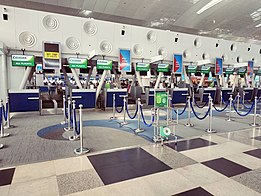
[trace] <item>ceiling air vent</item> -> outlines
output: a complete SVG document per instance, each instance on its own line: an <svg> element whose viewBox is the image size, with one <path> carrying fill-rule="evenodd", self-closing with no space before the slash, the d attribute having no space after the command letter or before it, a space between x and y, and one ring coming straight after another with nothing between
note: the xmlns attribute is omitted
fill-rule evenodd
<svg viewBox="0 0 261 196"><path fill-rule="evenodd" d="M84 27L83 25L84 30L87 34L92 36L96 34L98 30L97 25L94 23L90 21L86 21L88 22L85 22Z"/></svg>
<svg viewBox="0 0 261 196"><path fill-rule="evenodd" d="M43 25L47 30L52 31L56 31L59 27L59 23L58 19L53 16L49 15L48 15L44 17L43 20Z"/></svg>
<svg viewBox="0 0 261 196"><path fill-rule="evenodd" d="M152 43L153 43L157 40L157 36L155 32L153 31L149 31L147 34L147 40Z"/></svg>
<svg viewBox="0 0 261 196"><path fill-rule="evenodd" d="M74 50L78 50L80 47L80 42L77 38L73 37L69 37L68 39L67 37L66 44L66 45L69 49Z"/></svg>
<svg viewBox="0 0 261 196"><path fill-rule="evenodd" d="M167 49L164 47L160 47L158 50L158 55L162 55L164 59L165 58L166 58L168 54Z"/></svg>
<svg viewBox="0 0 261 196"><path fill-rule="evenodd" d="M22 32L19 36L19 41L23 46L28 47L32 47L36 44L37 40L35 35L33 33L26 31L24 32Z"/></svg>
<svg viewBox="0 0 261 196"><path fill-rule="evenodd" d="M102 41L100 45L100 49L102 52L107 54L112 52L112 44L110 42L106 41Z"/></svg>
<svg viewBox="0 0 261 196"><path fill-rule="evenodd" d="M137 56L142 56L143 54L143 48L139 45L141 44L138 44L134 45L133 49L133 53Z"/></svg>
<svg viewBox="0 0 261 196"><path fill-rule="evenodd" d="M201 39L200 38L196 38L194 41L194 45L196 48L200 48L202 44Z"/></svg>

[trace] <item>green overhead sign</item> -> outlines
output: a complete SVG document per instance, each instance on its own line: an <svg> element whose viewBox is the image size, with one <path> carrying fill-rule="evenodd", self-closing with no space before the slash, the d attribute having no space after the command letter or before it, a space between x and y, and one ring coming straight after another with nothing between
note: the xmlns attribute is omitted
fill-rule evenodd
<svg viewBox="0 0 261 196"><path fill-rule="evenodd" d="M169 72L170 68L170 64L158 64L157 71L160 72Z"/></svg>
<svg viewBox="0 0 261 196"><path fill-rule="evenodd" d="M102 70L112 70L112 61L110 60L97 60L97 67L95 68Z"/></svg>
<svg viewBox="0 0 261 196"><path fill-rule="evenodd" d="M155 102L156 107L168 107L168 93L163 91L157 91L155 92L155 96L156 104Z"/></svg>
<svg viewBox="0 0 261 196"><path fill-rule="evenodd" d="M241 75L245 75L246 71L247 71L246 68L241 68L238 70L238 74Z"/></svg>
<svg viewBox="0 0 261 196"><path fill-rule="evenodd" d="M261 76L261 69L258 69L257 75Z"/></svg>
<svg viewBox="0 0 261 196"><path fill-rule="evenodd" d="M208 74L210 71L210 67L204 66L202 66L201 69L201 73L206 74Z"/></svg>
<svg viewBox="0 0 261 196"><path fill-rule="evenodd" d="M72 68L76 68L87 69L87 59L75 58L69 58L68 63L69 63L69 67Z"/></svg>
<svg viewBox="0 0 261 196"><path fill-rule="evenodd" d="M28 67L34 67L35 65L35 61L34 56L30 55L12 55L12 66Z"/></svg>
<svg viewBox="0 0 261 196"><path fill-rule="evenodd" d="M148 63L137 63L136 66L136 71L149 71L150 68L150 64Z"/></svg>
<svg viewBox="0 0 261 196"><path fill-rule="evenodd" d="M196 73L197 71L197 66L190 66L192 65L188 66L188 73Z"/></svg>
<svg viewBox="0 0 261 196"><path fill-rule="evenodd" d="M228 74L233 74L234 72L234 68L226 68L225 73Z"/></svg>

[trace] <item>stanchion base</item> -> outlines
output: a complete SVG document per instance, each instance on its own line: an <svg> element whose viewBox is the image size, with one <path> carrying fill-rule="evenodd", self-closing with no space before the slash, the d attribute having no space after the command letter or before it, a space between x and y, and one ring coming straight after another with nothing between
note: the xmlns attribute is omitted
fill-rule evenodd
<svg viewBox="0 0 261 196"><path fill-rule="evenodd" d="M63 121L59 124L63 125L67 123L66 121Z"/></svg>
<svg viewBox="0 0 261 196"><path fill-rule="evenodd" d="M156 137L154 136L153 140L155 143L160 142L162 142L162 139L160 137Z"/></svg>
<svg viewBox="0 0 261 196"><path fill-rule="evenodd" d="M0 144L0 149L4 148L4 145L2 144Z"/></svg>
<svg viewBox="0 0 261 196"><path fill-rule="evenodd" d="M217 131L213 129L206 129L205 131L208 133L216 133Z"/></svg>
<svg viewBox="0 0 261 196"><path fill-rule="evenodd" d="M4 127L4 129L11 129L16 127L13 125L9 125L9 127L7 126Z"/></svg>
<svg viewBox="0 0 261 196"><path fill-rule="evenodd" d="M137 129L136 128L135 133L140 133L146 131L143 129Z"/></svg>
<svg viewBox="0 0 261 196"><path fill-rule="evenodd" d="M3 135L0 135L0 139L1 138L9 137L11 135L8 133L3 133Z"/></svg>
<svg viewBox="0 0 261 196"><path fill-rule="evenodd" d="M128 125L129 124L126 120L125 122L121 122L120 125L121 126Z"/></svg>
<svg viewBox="0 0 261 196"><path fill-rule="evenodd" d="M231 122L235 120L230 119L226 119L227 122Z"/></svg>
<svg viewBox="0 0 261 196"><path fill-rule="evenodd" d="M67 131L72 131L74 129L66 127L65 126L64 131L69 132Z"/></svg>
<svg viewBox="0 0 261 196"><path fill-rule="evenodd" d="M78 135L74 135L72 136L71 136L68 138L70 142L71 141L76 141L80 139L80 136Z"/></svg>
<svg viewBox="0 0 261 196"><path fill-rule="evenodd" d="M255 127L259 127L261 125L256 123L252 123L248 125L251 125L249 126Z"/></svg>
<svg viewBox="0 0 261 196"><path fill-rule="evenodd" d="M116 117L110 117L110 120L116 120L118 118Z"/></svg>
<svg viewBox="0 0 261 196"><path fill-rule="evenodd" d="M187 123L185 124L184 125L184 126L189 127L193 127L195 125L191 123Z"/></svg>
<svg viewBox="0 0 261 196"><path fill-rule="evenodd" d="M75 149L74 152L75 154L80 155L87 154L90 150L90 149L83 147L82 149L80 148Z"/></svg>

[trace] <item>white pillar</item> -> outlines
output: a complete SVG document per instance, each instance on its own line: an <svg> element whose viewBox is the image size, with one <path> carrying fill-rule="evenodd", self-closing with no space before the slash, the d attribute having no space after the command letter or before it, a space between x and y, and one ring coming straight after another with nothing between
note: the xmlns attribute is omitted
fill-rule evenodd
<svg viewBox="0 0 261 196"><path fill-rule="evenodd" d="M154 89L158 89L159 87L160 81L163 75L163 72L159 72L159 74L155 85Z"/></svg>
<svg viewBox="0 0 261 196"><path fill-rule="evenodd" d="M103 84L105 80L105 78L107 74L107 71L109 70L104 70L102 75L101 80L97 88L96 93L96 102L97 100L99 95L102 88Z"/></svg>
<svg viewBox="0 0 261 196"><path fill-rule="evenodd" d="M0 90L1 88L0 96L1 94L0 98L3 100L5 100L7 96L8 92L6 91L8 91L8 87L7 72L7 58L5 54L2 54L1 57L1 76L2 80L0 80L1 87Z"/></svg>
<svg viewBox="0 0 261 196"><path fill-rule="evenodd" d="M81 90L83 88L81 82L80 82L78 74L77 74L75 69L72 68L71 70L77 85Z"/></svg>
<svg viewBox="0 0 261 196"><path fill-rule="evenodd" d="M144 92L144 87L141 79L140 72L138 71L136 71L136 75L139 85L142 87L142 91L144 94L145 90Z"/></svg>
<svg viewBox="0 0 261 196"><path fill-rule="evenodd" d="M203 86L204 78L205 78L205 74L202 74L201 79L199 85L199 86Z"/></svg>
<svg viewBox="0 0 261 196"><path fill-rule="evenodd" d="M19 89L24 89L26 85L26 83L28 79L29 75L30 77L31 69L32 71L33 67L27 67L25 72L23 78L19 87Z"/></svg>

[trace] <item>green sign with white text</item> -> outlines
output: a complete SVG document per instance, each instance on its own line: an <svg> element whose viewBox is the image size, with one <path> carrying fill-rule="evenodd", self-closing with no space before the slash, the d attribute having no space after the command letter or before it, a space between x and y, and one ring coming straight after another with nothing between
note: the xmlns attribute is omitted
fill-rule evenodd
<svg viewBox="0 0 261 196"><path fill-rule="evenodd" d="M12 66L28 67L34 67L35 65L35 63L34 56L30 55L12 55Z"/></svg>
<svg viewBox="0 0 261 196"><path fill-rule="evenodd" d="M160 91L156 91L155 93L156 103L156 107L168 107L168 93L166 92Z"/></svg>
<svg viewBox="0 0 261 196"><path fill-rule="evenodd" d="M191 65L189 66L188 67L188 73L196 73L197 71L197 66L193 66Z"/></svg>
<svg viewBox="0 0 261 196"><path fill-rule="evenodd" d="M69 66L70 68L87 69L87 59L75 58L69 58L68 62L69 64Z"/></svg>
<svg viewBox="0 0 261 196"><path fill-rule="evenodd" d="M226 68L225 73L228 74L233 74L234 72L234 68Z"/></svg>
<svg viewBox="0 0 261 196"><path fill-rule="evenodd" d="M136 71L149 71L150 68L150 64L148 63L137 63L136 66Z"/></svg>
<svg viewBox="0 0 261 196"><path fill-rule="evenodd" d="M95 68L102 70L112 70L112 61L108 60L97 60L97 67Z"/></svg>
<svg viewBox="0 0 261 196"><path fill-rule="evenodd" d="M201 71L201 73L206 74L208 74L210 71L210 67L204 66L202 66Z"/></svg>
<svg viewBox="0 0 261 196"><path fill-rule="evenodd" d="M170 69L170 65L168 64L158 64L157 71L160 72L169 72Z"/></svg>

